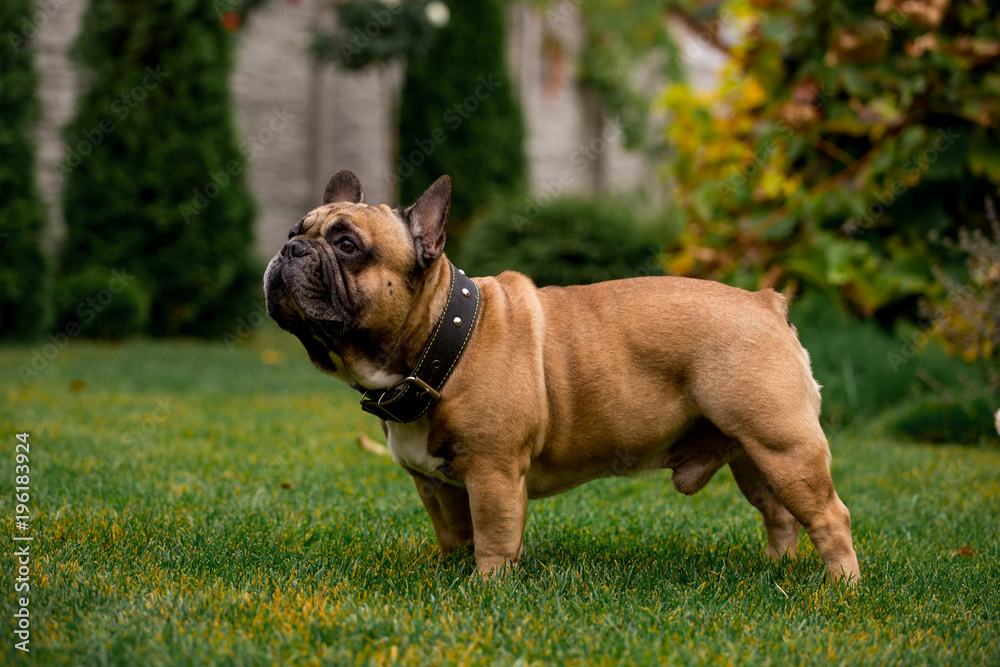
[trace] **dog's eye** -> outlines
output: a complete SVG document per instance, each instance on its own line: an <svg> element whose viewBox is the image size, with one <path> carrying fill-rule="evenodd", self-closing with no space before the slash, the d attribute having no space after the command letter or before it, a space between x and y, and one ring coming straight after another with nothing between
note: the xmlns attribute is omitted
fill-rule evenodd
<svg viewBox="0 0 1000 667"><path fill-rule="evenodd" d="M339 241L337 245L340 250L344 253L349 255L354 254L357 250L357 246L350 240L345 238Z"/></svg>

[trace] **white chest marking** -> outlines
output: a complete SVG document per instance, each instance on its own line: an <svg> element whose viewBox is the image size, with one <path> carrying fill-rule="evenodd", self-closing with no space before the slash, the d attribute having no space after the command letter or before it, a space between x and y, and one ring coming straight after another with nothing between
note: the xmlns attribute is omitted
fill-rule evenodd
<svg viewBox="0 0 1000 667"><path fill-rule="evenodd" d="M429 420L426 415L415 421L408 423L387 422L388 438L388 447L394 461L417 472L443 481L450 484L456 484L455 480L449 479L440 469L446 460L431 455L428 451L429 425Z"/></svg>

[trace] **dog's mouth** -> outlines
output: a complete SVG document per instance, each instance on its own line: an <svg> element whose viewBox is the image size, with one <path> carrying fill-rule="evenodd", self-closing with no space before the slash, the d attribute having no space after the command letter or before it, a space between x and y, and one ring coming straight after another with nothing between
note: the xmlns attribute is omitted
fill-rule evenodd
<svg viewBox="0 0 1000 667"><path fill-rule="evenodd" d="M339 342L348 326L351 317L340 294L345 289L338 271L333 270L316 252L301 256L293 256L283 250L271 260L264 277L264 289L267 312L282 328L297 336L303 344L314 364L322 370L333 372L339 370L331 353L339 358Z"/></svg>
<svg viewBox="0 0 1000 667"><path fill-rule="evenodd" d="M301 331L294 332L306 350L310 359L319 370L332 374L337 373L343 369L343 363L339 354L339 347L334 336L330 332L327 324L313 321L304 326Z"/></svg>
<svg viewBox="0 0 1000 667"><path fill-rule="evenodd" d="M289 241L268 265L264 278L264 290L269 314L280 324L288 316L297 314L308 319L330 323L346 323L348 314L345 304L349 303L344 277L334 258L318 243L297 237Z"/></svg>

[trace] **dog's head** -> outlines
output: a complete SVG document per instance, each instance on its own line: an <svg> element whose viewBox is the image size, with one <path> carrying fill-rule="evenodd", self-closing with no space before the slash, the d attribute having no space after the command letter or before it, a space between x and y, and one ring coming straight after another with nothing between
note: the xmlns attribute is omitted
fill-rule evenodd
<svg viewBox="0 0 1000 667"><path fill-rule="evenodd" d="M269 264L264 277L264 290L268 314L284 329L298 336L316 367L352 383L376 386L400 354L400 336L418 303L427 297L422 288L432 269L442 262L452 183L443 175L410 207L392 209L385 204L371 205L363 204L364 196L358 177L344 169L333 176L324 191L323 205L307 214L290 231L288 241Z"/></svg>

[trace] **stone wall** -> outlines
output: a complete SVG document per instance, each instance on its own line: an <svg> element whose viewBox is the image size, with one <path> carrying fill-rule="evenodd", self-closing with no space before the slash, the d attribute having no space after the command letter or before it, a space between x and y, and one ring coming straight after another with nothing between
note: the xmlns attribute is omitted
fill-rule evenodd
<svg viewBox="0 0 1000 667"><path fill-rule="evenodd" d="M529 159L531 180L536 190L554 189L565 184L565 190L571 192L593 192L616 188L627 189L646 183L647 169L642 155L623 150L620 129L615 119L604 115L600 102L595 95L579 85L576 69L585 36L581 18L575 4L566 1L544 13L526 6L515 6L509 13L508 63L523 106L527 128L527 152Z"/></svg>
<svg viewBox="0 0 1000 667"><path fill-rule="evenodd" d="M50 250L63 237L63 223L59 204L60 182L56 169L57 164L66 157L60 129L72 116L76 96L83 83L70 66L66 53L78 30L84 3L73 0L38 2L39 12L35 18L36 33L33 38L36 51L36 65L41 75L40 93L42 112L36 130L39 141L38 164L39 183L48 206L50 225Z"/></svg>
<svg viewBox="0 0 1000 667"><path fill-rule="evenodd" d="M290 118L287 128L276 134L272 142L259 151L250 169L251 185L260 209L257 227L257 245L260 256L270 256L285 242L288 230L309 210L319 205L328 176L340 169L351 169L361 178L369 202L391 201L394 195L385 178L393 163L394 105L400 83L399 66L376 68L360 74L347 73L330 66L319 66L306 50L315 26L329 22L328 0L302 0L296 3L274 2L255 13L243 32L233 84L239 118L245 134L252 136L268 127L274 115L284 113Z"/></svg>

